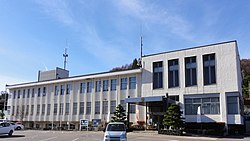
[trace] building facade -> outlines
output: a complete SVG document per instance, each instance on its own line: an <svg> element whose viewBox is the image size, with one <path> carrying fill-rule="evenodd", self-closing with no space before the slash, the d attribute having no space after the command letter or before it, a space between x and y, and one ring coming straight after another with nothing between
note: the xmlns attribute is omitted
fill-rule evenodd
<svg viewBox="0 0 250 141"><path fill-rule="evenodd" d="M34 127L43 128L54 124L58 126L69 124L78 128L80 119L100 119L105 122L110 120L115 107L119 104L122 104L124 108L130 111L129 120L135 124L139 121L144 121L148 127L156 126L157 122L162 121L163 114L170 103L175 103L181 105L185 122L224 123L227 129L229 125L243 125L243 119L241 115L242 107L242 103L240 59L236 41L229 41L215 44L162 53L143 56L141 62L143 68L131 70L115 72L110 72L72 77L21 84L6 86L11 95L8 102L8 119L16 121L21 120L28 124L27 126Z"/></svg>

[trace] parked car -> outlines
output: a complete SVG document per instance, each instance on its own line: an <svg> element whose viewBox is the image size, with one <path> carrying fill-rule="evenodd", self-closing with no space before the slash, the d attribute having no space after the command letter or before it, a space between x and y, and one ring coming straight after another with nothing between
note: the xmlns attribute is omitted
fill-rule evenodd
<svg viewBox="0 0 250 141"><path fill-rule="evenodd" d="M0 122L0 134L9 134L7 135L12 136L13 132L14 132L14 128L10 123L6 122L2 122L1 124Z"/></svg>
<svg viewBox="0 0 250 141"><path fill-rule="evenodd" d="M8 122L7 121L6 119L0 119L0 123L4 122Z"/></svg>
<svg viewBox="0 0 250 141"><path fill-rule="evenodd" d="M18 123L10 122L10 123L14 128L16 130L23 130L24 128L24 126L23 125Z"/></svg>
<svg viewBox="0 0 250 141"><path fill-rule="evenodd" d="M114 140L119 141L127 141L127 137L126 128L125 124L121 122L112 122L108 124L106 128L107 129L104 129L105 134L104 135L104 141L110 141Z"/></svg>

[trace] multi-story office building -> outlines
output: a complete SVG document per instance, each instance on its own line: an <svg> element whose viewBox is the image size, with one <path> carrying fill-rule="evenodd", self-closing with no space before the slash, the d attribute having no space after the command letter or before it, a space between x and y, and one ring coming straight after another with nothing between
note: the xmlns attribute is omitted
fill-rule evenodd
<svg viewBox="0 0 250 141"><path fill-rule="evenodd" d="M67 122L78 128L80 119L100 119L103 121L109 121L115 108L118 104L122 104L124 108L130 111L129 121L136 124L139 121L144 121L147 126L152 126L161 121L169 103L178 103L182 108L183 114L186 122L202 122L225 123L226 127L233 125L243 125L243 119L241 115L242 105L240 59L236 41L229 41L215 44L162 53L143 56L141 62L142 68L138 69L114 72L109 72L78 76L71 77L67 77L67 72L64 72L63 78L53 77L53 80L47 79L43 81L12 85L8 85L7 88L11 94L8 103L8 119L13 120L21 120L31 127L45 127L54 123L56 126L65 125Z"/></svg>

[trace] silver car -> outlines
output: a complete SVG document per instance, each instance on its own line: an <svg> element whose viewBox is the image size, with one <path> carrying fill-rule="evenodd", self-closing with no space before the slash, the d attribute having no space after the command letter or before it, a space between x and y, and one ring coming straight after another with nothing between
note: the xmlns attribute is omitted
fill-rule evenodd
<svg viewBox="0 0 250 141"><path fill-rule="evenodd" d="M109 123L104 131L105 131L104 137L104 141L127 141L126 127L124 123L120 122L113 122Z"/></svg>
<svg viewBox="0 0 250 141"><path fill-rule="evenodd" d="M0 122L0 134L9 134L7 135L12 136L13 132L14 132L14 128L10 123L6 122L2 122L1 124Z"/></svg>

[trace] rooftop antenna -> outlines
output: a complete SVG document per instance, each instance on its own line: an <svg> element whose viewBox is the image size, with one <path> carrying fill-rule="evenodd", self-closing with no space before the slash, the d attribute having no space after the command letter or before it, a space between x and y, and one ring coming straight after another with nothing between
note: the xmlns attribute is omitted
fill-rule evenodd
<svg viewBox="0 0 250 141"><path fill-rule="evenodd" d="M138 64L139 67L142 67L142 51L143 43L142 30L142 25L140 31L141 29L140 33L141 31L140 35L141 33L140 37L141 35L140 40L140 56Z"/></svg>
<svg viewBox="0 0 250 141"><path fill-rule="evenodd" d="M65 48L65 51L63 55L64 59L64 71L66 68L67 59L68 55L67 52L67 48ZM68 42L66 43L67 45L68 47Z"/></svg>

